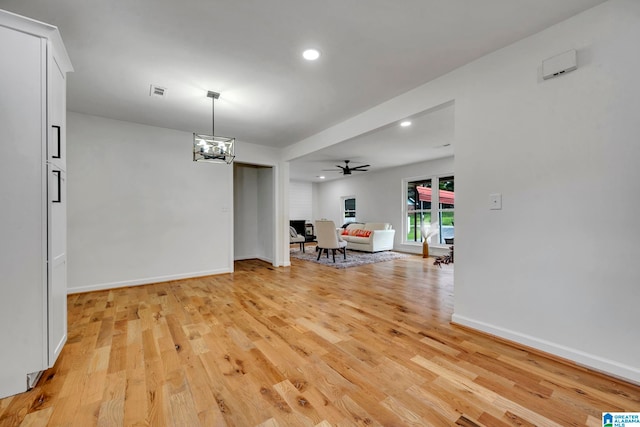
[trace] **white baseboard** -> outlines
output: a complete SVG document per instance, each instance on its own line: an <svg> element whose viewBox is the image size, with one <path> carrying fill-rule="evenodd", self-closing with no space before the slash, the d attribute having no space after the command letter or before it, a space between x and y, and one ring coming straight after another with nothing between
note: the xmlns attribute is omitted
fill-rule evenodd
<svg viewBox="0 0 640 427"><path fill-rule="evenodd" d="M156 283L198 277L221 274L234 272L226 268L213 270L187 273L163 276L145 278L115 282L105 283L69 288L67 290L67 294L72 294L119 288L123 287L136 286Z"/></svg>
<svg viewBox="0 0 640 427"><path fill-rule="evenodd" d="M414 254L418 255L422 255L422 245L400 244L402 245L394 246L393 250L401 252ZM429 246L429 252L430 256L441 256L449 254L450 251L448 246Z"/></svg>
<svg viewBox="0 0 640 427"><path fill-rule="evenodd" d="M465 317L457 314L453 314L452 319L452 323L461 325L517 343L530 347L573 362L577 364L636 384L640 384L640 367L635 367L624 364L579 350L507 329Z"/></svg>

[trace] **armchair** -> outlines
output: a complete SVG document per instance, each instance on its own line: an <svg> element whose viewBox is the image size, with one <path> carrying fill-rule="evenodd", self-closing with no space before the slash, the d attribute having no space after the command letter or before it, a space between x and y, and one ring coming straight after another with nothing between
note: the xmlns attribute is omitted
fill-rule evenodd
<svg viewBox="0 0 640 427"><path fill-rule="evenodd" d="M306 239L304 235L299 235L296 230L293 226L290 226L290 244L297 243L301 244L300 245L300 249L304 252L305 252L305 248L304 244L306 240Z"/></svg>
<svg viewBox="0 0 640 427"><path fill-rule="evenodd" d="M333 261L335 264L335 255L336 251L341 251L346 259L346 250L347 242L341 239L338 234L335 224L333 221L320 220L316 222L316 228L318 256L318 261L324 250L329 257L329 250L331 250L333 255Z"/></svg>

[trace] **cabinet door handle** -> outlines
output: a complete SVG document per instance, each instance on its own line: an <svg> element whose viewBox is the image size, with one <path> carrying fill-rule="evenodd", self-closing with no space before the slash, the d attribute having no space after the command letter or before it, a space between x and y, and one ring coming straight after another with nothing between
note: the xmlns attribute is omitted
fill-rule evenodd
<svg viewBox="0 0 640 427"><path fill-rule="evenodd" d="M55 174L57 177L57 197L56 199L52 199L51 203L61 203L61 198L62 200L61 193L61 171L57 170L52 170L52 174Z"/></svg>
<svg viewBox="0 0 640 427"><path fill-rule="evenodd" d="M57 148L57 154L52 154L52 158L56 159L60 159L61 157L61 130L60 126L54 125L52 125L52 128L56 129L57 139L57 144L56 142Z"/></svg>

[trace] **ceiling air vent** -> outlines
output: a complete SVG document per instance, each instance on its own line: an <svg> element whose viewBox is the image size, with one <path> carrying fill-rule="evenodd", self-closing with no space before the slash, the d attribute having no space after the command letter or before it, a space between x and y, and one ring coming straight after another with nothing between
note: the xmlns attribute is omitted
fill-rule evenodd
<svg viewBox="0 0 640 427"><path fill-rule="evenodd" d="M153 97L164 97L166 93L166 88L165 88L158 86L152 84L151 86L150 84L150 96Z"/></svg>

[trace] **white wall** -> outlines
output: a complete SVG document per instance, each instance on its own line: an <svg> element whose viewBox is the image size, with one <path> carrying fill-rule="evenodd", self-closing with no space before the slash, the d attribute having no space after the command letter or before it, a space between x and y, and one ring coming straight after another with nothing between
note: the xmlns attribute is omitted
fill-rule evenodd
<svg viewBox="0 0 640 427"><path fill-rule="evenodd" d="M234 166L234 259L239 260L256 258L273 263L275 250L275 185L273 168L256 166L237 163Z"/></svg>
<svg viewBox="0 0 640 427"><path fill-rule="evenodd" d="M456 99L456 161L457 179L456 296L454 321L528 344L573 360L640 382L640 343L636 325L640 324L638 301L640 293L640 271L634 265L639 256L640 225L637 213L640 208L640 156L639 85L640 57L635 54L640 36L640 2L614 0L479 61L464 69L464 95ZM539 67L542 60L572 48L578 49L579 70L550 81L539 80ZM488 194L503 193L503 210L488 210Z"/></svg>
<svg viewBox="0 0 640 427"><path fill-rule="evenodd" d="M234 166L234 260L251 259L257 257L258 208L258 169L253 167L236 163Z"/></svg>
<svg viewBox="0 0 640 427"><path fill-rule="evenodd" d="M314 221L321 218L326 218L334 221L338 226L342 225L342 214L341 197L356 195L356 221L361 222L390 222L396 231L394 241L394 249L407 252L422 253L422 244L402 244L402 224L406 220L402 208L406 201L404 197L405 191L403 184L403 179L439 175L454 173L454 157L441 159L386 169L378 172L371 172L356 174L337 180L316 184L317 192L317 216Z"/></svg>
<svg viewBox="0 0 640 427"><path fill-rule="evenodd" d="M640 257L640 224L637 213L640 209L640 152L639 87L640 57L635 46L640 37L640 2L629 0L611 0L562 23L487 56L391 100L284 150L285 159L300 157L318 147L327 146L410 115L455 100L456 251L455 299L454 321L564 357L599 370L640 382L640 345L636 325L640 324L640 311L637 306L640 283L640 271L634 265ZM542 60L571 49L578 49L579 69L547 82L539 78ZM503 193L503 210L488 210L490 193Z"/></svg>
<svg viewBox="0 0 640 427"><path fill-rule="evenodd" d="M289 186L289 217L293 220L311 220L313 217L313 184L309 182L290 181Z"/></svg>
<svg viewBox="0 0 640 427"><path fill-rule="evenodd" d="M275 233L275 221L274 210L275 184L273 170L272 168L259 168L257 172L257 185L258 189L257 202L257 218L258 230L256 235L257 239L258 254L258 258L268 262L273 262L275 247L274 243Z"/></svg>
<svg viewBox="0 0 640 427"><path fill-rule="evenodd" d="M226 165L192 162L192 134L75 113L68 113L68 255L69 292L79 292L232 271L230 217L232 210L232 168Z"/></svg>

